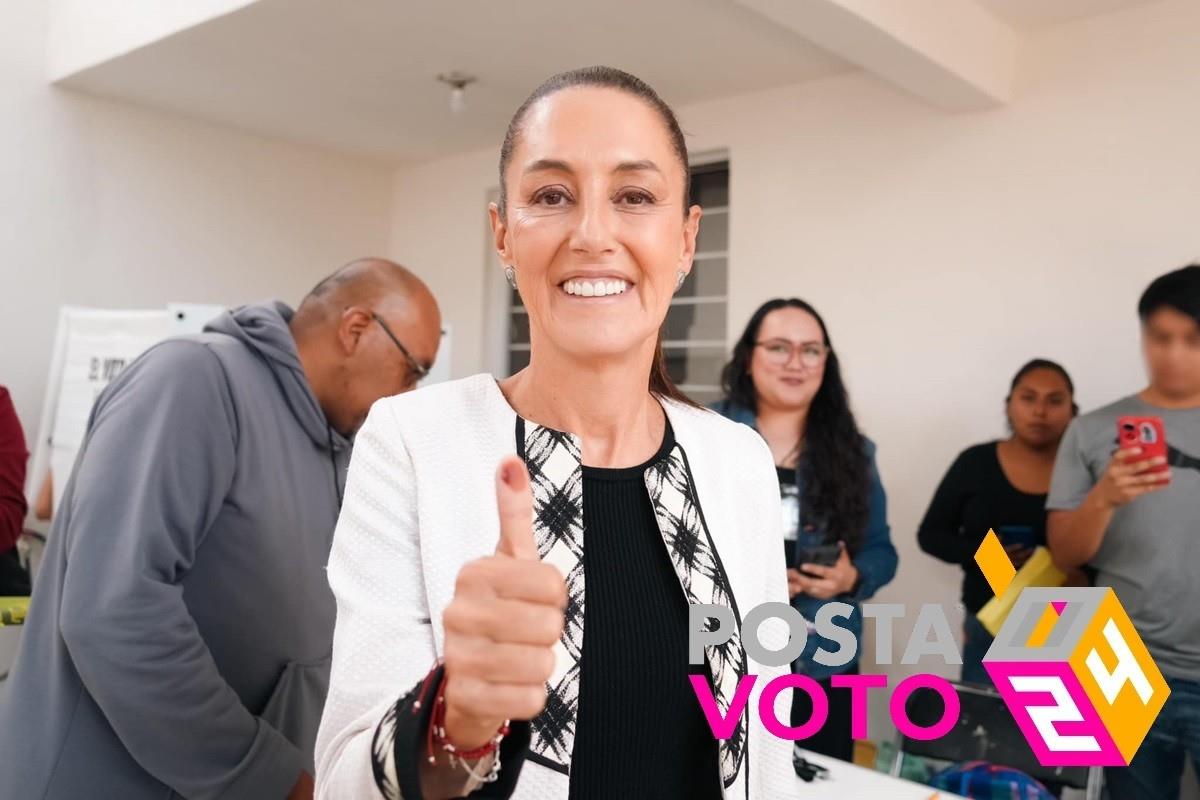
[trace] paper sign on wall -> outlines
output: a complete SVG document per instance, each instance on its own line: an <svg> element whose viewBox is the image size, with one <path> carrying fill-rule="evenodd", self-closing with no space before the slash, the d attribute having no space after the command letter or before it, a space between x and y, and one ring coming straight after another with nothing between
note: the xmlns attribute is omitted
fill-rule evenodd
<svg viewBox="0 0 1200 800"><path fill-rule="evenodd" d="M53 505L58 508L78 451L83 441L92 406L103 389L148 348L169 336L197 332L223 309L218 306L191 304L173 304L164 310L112 310L66 307L61 309L39 433L29 474L28 496L36 497L48 468L53 473Z"/></svg>

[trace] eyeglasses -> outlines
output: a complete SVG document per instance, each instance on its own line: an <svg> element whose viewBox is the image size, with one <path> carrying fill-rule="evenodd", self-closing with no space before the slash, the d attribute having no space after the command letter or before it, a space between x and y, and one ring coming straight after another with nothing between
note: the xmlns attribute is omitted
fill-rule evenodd
<svg viewBox="0 0 1200 800"><path fill-rule="evenodd" d="M764 349L767 361L776 366L785 366L791 362L793 353L799 352L799 361L804 367L815 368L822 364L830 351L824 344L815 342L796 344L784 339L773 339L764 341L756 342L756 346Z"/></svg>
<svg viewBox="0 0 1200 800"><path fill-rule="evenodd" d="M411 376L411 383L417 383L429 374L430 368L422 365L415 359L382 318L376 312L371 312L371 316L381 327L385 333L400 351L406 360Z"/></svg>

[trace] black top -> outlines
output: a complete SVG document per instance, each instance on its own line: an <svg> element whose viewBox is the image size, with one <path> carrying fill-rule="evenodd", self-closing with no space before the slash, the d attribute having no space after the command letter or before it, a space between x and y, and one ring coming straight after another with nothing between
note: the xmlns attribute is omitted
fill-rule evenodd
<svg viewBox="0 0 1200 800"><path fill-rule="evenodd" d="M794 566L796 545L801 523L800 519L801 513L799 492L796 469L776 466L777 477L779 482L783 515L785 564L789 567Z"/></svg>
<svg viewBox="0 0 1200 800"><path fill-rule="evenodd" d="M578 713L570 777L570 800L626 798L716 800L722 796L717 745L688 680L688 606L656 522L643 474L653 462L666 458L675 443L669 425L661 449L650 461L637 467L618 469L583 467L585 614Z"/></svg>
<svg viewBox="0 0 1200 800"><path fill-rule="evenodd" d="M1017 489L1009 482L1000 465L996 441L969 447L959 455L942 480L919 528L918 537L921 549L942 560L964 566L962 599L968 613L976 614L992 596L991 590L974 560L975 553L989 529L993 529L1003 542L1010 531L1017 535L1031 536L1037 544L1045 544L1045 510L1046 494L1028 494Z"/></svg>

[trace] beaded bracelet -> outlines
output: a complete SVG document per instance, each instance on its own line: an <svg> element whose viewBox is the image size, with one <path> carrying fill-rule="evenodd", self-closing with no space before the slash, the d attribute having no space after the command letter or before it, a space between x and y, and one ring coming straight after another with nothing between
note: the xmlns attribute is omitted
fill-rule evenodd
<svg viewBox="0 0 1200 800"><path fill-rule="evenodd" d="M427 742L427 756L430 764L435 763L434 747L438 745L447 755L448 761L451 765L460 767L475 780L484 783L490 783L497 780L500 770L500 759L497 751L501 742L510 731L511 721L507 720L500 726L495 735L480 747L468 750L461 750L447 739L445 728L446 705L444 697L445 681L443 680L434 699ZM491 754L496 754L492 761L491 767L487 774L479 775L468 761L477 761Z"/></svg>

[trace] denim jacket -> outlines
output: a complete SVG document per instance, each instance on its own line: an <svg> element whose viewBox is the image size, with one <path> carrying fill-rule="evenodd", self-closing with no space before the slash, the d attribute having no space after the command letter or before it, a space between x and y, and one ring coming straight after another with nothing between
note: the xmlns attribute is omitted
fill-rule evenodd
<svg viewBox="0 0 1200 800"><path fill-rule="evenodd" d="M821 600L801 594L792 598L791 604L811 622L823 605L834 600L851 603L855 609L849 619L839 619L838 623L852 632L859 642L859 655L862 647L862 618L860 604L871 597L894 578L898 563L898 556L890 538L890 528L887 521L887 501L876 464L874 443L863 436L863 444L870 462L868 517L864 534L858 549L851 559L860 574L860 580L854 592L829 600ZM812 656L820 646L831 652L836 651L839 645L811 632L804 651L794 665L794 670L818 679L848 671L858 663L858 653L846 666L828 667L815 663ZM797 546L822 545L836 540L836 532L827 531L818 525L806 524L799 528ZM724 400L711 405L712 409L726 417L757 429L755 414L749 409ZM804 498L801 471L797 470L799 497Z"/></svg>

